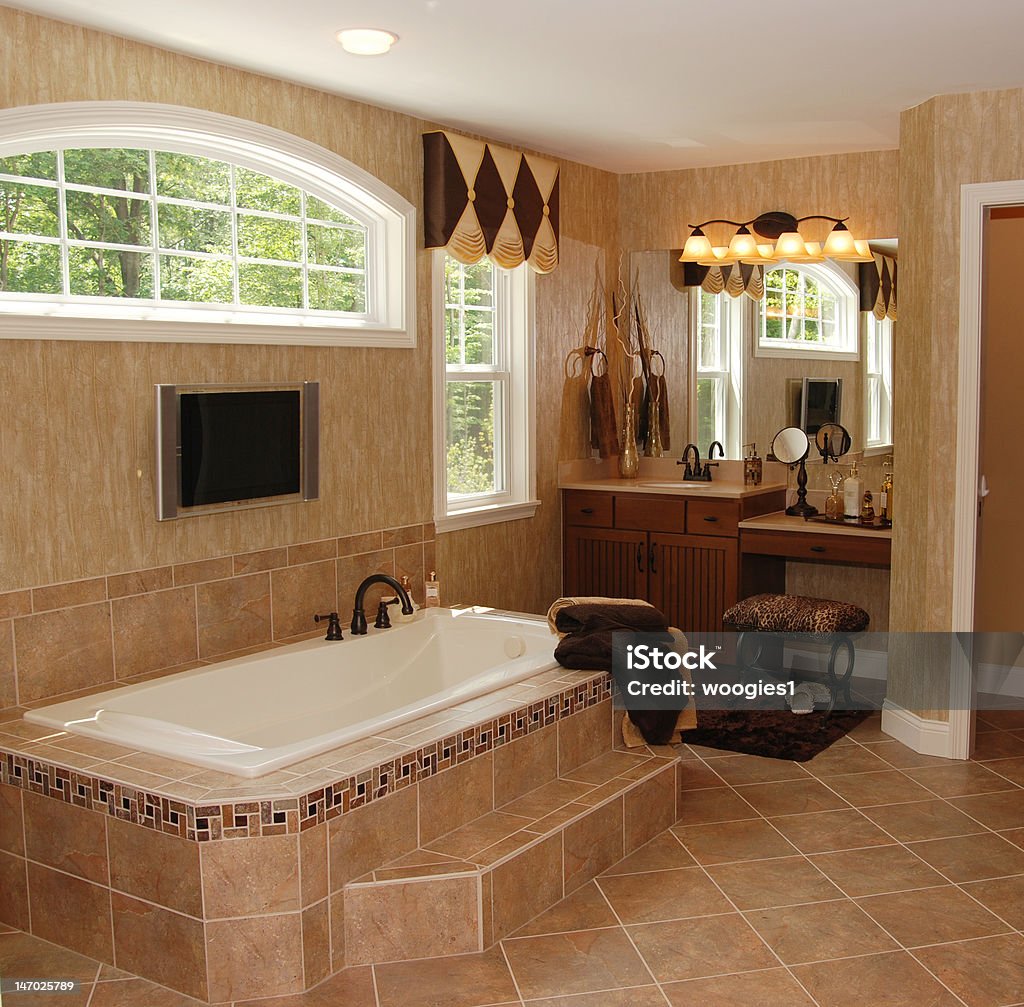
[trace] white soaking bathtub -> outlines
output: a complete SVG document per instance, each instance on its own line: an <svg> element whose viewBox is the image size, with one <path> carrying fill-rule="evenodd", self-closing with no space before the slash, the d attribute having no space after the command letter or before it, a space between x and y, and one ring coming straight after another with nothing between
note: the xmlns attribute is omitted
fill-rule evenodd
<svg viewBox="0 0 1024 1007"><path fill-rule="evenodd" d="M554 640L545 619L478 610L432 609L418 612L413 621L338 642L315 639L42 708L26 713L25 720L244 777L256 777L436 711L479 697L557 666L553 658Z"/></svg>

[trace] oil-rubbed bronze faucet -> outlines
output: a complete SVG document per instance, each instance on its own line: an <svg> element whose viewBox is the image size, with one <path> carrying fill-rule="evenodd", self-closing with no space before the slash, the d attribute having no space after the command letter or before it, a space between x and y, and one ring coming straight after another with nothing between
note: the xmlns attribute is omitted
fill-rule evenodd
<svg viewBox="0 0 1024 1007"><path fill-rule="evenodd" d="M328 630L324 640L333 641L343 641L338 612L332 612L324 615L314 615L314 621L318 623L324 620L328 620Z"/></svg>
<svg viewBox="0 0 1024 1007"><path fill-rule="evenodd" d="M681 459L675 464L685 466L683 477L683 481L692 481L702 479L700 458L698 447L693 443L688 443L685 447ZM690 458L691 450L694 456L695 464L691 467Z"/></svg>
<svg viewBox="0 0 1024 1007"><path fill-rule="evenodd" d="M383 574L373 574L364 579L356 591L351 628L352 635L365 635L367 631L367 623L364 608L364 600L367 589L374 584L379 583L386 584L394 588L401 602L403 615L410 615L414 613L412 602L405 588L393 577Z"/></svg>

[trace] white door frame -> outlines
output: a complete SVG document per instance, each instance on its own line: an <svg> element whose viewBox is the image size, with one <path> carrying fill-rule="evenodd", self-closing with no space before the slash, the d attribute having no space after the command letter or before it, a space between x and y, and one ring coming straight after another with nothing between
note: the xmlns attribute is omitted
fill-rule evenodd
<svg viewBox="0 0 1024 1007"><path fill-rule="evenodd" d="M973 631L974 613L978 488L982 317L983 240L986 212L990 207L1024 204L1024 180L961 185L960 256L960 317L958 347L958 376L952 617L952 632ZM966 662L954 660L950 680L949 740L951 758L967 758L970 750L973 717L972 679Z"/></svg>

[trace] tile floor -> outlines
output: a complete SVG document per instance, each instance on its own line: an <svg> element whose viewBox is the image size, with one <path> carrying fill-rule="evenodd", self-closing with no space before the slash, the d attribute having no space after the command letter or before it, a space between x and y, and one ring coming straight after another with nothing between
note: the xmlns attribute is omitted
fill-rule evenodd
<svg viewBox="0 0 1024 1007"><path fill-rule="evenodd" d="M797 764L695 748L684 749L682 817L671 828L486 953L346 970L306 995L247 1002L246 1007L680 1007L887 1005L891 1007L1006 1007L1024 1002L1024 710L980 713L976 758L965 764L917 755L881 733L877 714L809 763ZM3 996L5 1007L157 1007L189 1007L194 1001L13 930L0 933L0 975L65 976L81 980L79 994Z"/></svg>

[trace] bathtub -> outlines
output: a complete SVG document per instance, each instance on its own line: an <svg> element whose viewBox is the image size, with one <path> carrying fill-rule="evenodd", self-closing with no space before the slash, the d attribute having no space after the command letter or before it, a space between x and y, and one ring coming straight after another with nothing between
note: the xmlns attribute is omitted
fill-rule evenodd
<svg viewBox="0 0 1024 1007"><path fill-rule="evenodd" d="M420 612L410 622L338 642L312 640L37 709L24 715L28 721L244 777L255 777L515 683L556 666L553 655L555 641L544 619L479 610L432 609Z"/></svg>

